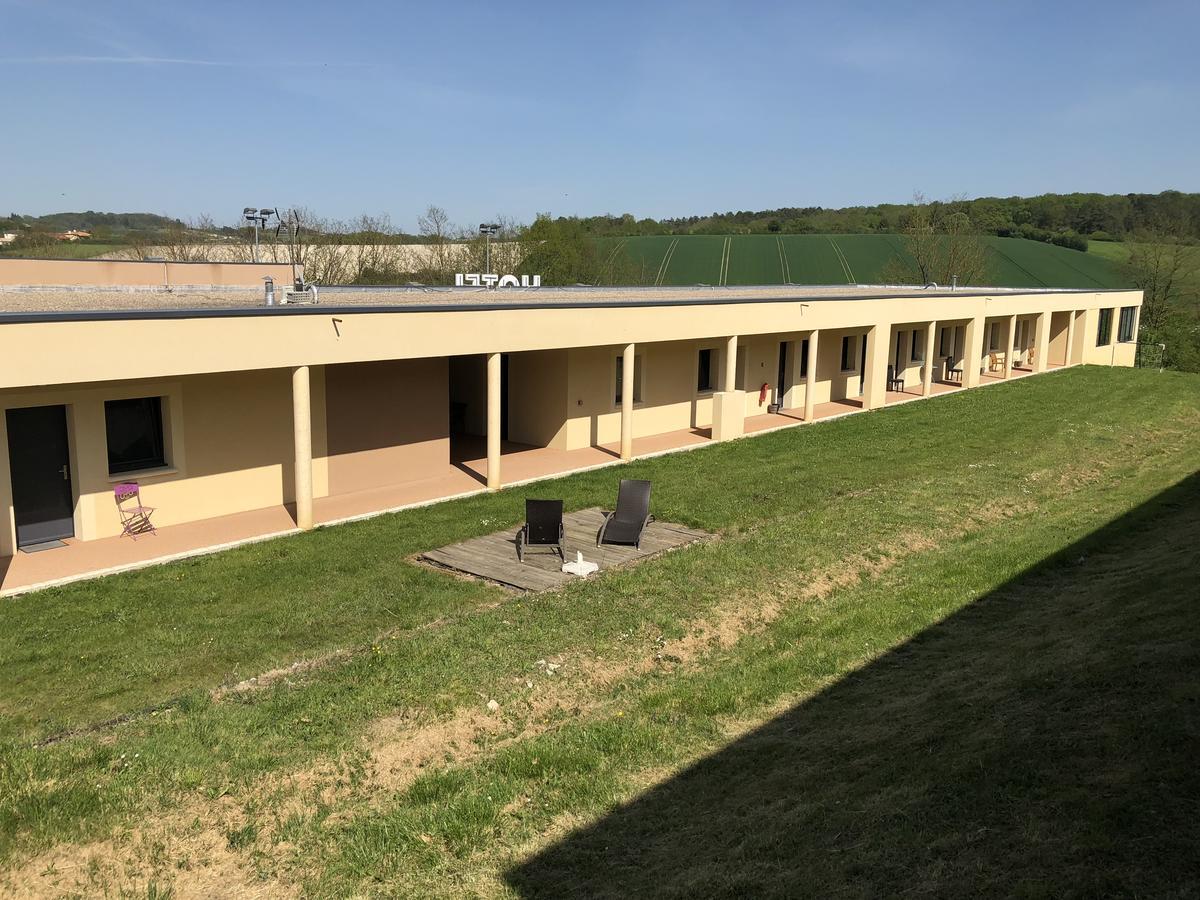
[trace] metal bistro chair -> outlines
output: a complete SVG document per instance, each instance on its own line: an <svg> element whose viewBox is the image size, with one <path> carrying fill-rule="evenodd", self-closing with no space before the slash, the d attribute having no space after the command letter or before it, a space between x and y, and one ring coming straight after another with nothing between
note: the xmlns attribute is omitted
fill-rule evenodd
<svg viewBox="0 0 1200 900"><path fill-rule="evenodd" d="M564 544L565 532L563 521L563 500L554 500L526 499L526 522L518 531L516 537L516 549L519 562L523 562L526 548L533 546L547 546L556 548L561 559L565 562Z"/></svg>
<svg viewBox="0 0 1200 900"><path fill-rule="evenodd" d="M897 376L895 367L892 365L887 366L887 390L893 390L901 392L905 391L905 383L903 378Z"/></svg>
<svg viewBox="0 0 1200 900"><path fill-rule="evenodd" d="M619 487L616 509L611 513L607 514L599 530L596 543L598 548L602 544L619 544L632 545L639 550L644 529L655 519L649 512L651 482L646 480L621 479Z"/></svg>
<svg viewBox="0 0 1200 900"><path fill-rule="evenodd" d="M961 383L963 378L963 370L960 362L957 366L951 357L946 357L946 381L957 381Z"/></svg>
<svg viewBox="0 0 1200 900"><path fill-rule="evenodd" d="M139 486L135 481L114 485L114 497L122 523L122 536L127 535L136 541L138 535L157 534L156 529L151 520L155 508L144 506L140 498Z"/></svg>

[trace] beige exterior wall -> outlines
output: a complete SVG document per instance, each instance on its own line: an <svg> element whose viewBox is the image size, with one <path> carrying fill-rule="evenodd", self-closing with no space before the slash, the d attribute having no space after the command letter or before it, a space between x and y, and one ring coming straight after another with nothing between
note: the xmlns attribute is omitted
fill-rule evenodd
<svg viewBox="0 0 1200 900"><path fill-rule="evenodd" d="M508 369L508 436L511 441L537 446L567 449L568 443L567 408L568 382L568 350L555 350L513 354L509 356Z"/></svg>
<svg viewBox="0 0 1200 900"><path fill-rule="evenodd" d="M450 463L448 365L445 358L327 366L325 370L325 413L328 456L328 493L341 494L440 475Z"/></svg>
<svg viewBox="0 0 1200 900"><path fill-rule="evenodd" d="M702 348L711 349L714 388L723 392L722 419L736 418L735 403L749 415L765 411L758 399L760 383L776 387L780 341L793 341L791 407L803 406L806 389L799 368L800 340L820 328L819 350L808 362L816 368L813 403L858 396L864 336L873 326L877 385L863 400L878 401L887 361L894 358L896 332L961 324L956 355L986 360L986 334L980 326L1016 314L1033 342L1037 315L1050 314L1049 354L1055 361L1069 352L1073 362L1132 365L1134 344L1115 344L1121 306L1140 305L1138 292L776 302L687 306L542 308L388 313L325 309L264 315L114 320L8 322L0 325L0 408L65 403L68 411L77 537L88 539L116 535L121 530L111 492L114 481L135 477L160 526L286 503L294 494L291 366L312 366L313 495L347 492L426 477L449 463L449 406L461 396L471 400L467 423L480 434L486 425L484 352L509 353L509 427L511 440L567 450L620 441L620 410L614 393L617 359L628 341L641 361L641 399L632 411L635 438L712 425L714 394L697 392L697 356ZM103 401L136 396L162 396L169 468L115 479L108 476ZM0 414L0 556L14 553L15 543L7 446ZM735 333L743 350L742 394L723 384L727 338ZM1113 345L1096 348L1097 310L1113 308ZM852 337L851 368L843 372L840 363L843 337ZM912 387L920 383L919 363L911 363L905 378Z"/></svg>
<svg viewBox="0 0 1200 900"><path fill-rule="evenodd" d="M0 259L0 286L89 286L139 288L191 286L239 286L263 288L263 276L270 276L280 287L292 284L292 269L290 265L271 263L230 263L146 261L35 259Z"/></svg>
<svg viewBox="0 0 1200 900"><path fill-rule="evenodd" d="M75 386L0 393L0 421L8 408L65 404L69 435L76 538L87 540L121 534L120 522L111 492L119 481L137 480L145 503L156 508L155 523L164 526L282 504L293 500L293 440L290 373L284 369L167 379ZM167 468L112 476L108 474L104 411L105 400L147 396L162 396ZM312 388L315 495L327 495L329 486L325 417L326 400L323 371L314 370ZM10 555L16 548L6 436L0 473L0 555Z"/></svg>

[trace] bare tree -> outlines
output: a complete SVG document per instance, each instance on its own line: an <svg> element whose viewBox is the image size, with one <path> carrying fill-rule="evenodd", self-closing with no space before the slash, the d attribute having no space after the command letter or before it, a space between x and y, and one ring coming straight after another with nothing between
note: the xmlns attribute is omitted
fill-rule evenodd
<svg viewBox="0 0 1200 900"><path fill-rule="evenodd" d="M987 272L988 249L959 200L947 202L929 201L918 192L903 222L902 233L907 259L897 256L884 267L885 279L898 282L935 283L947 284L956 280L963 284L980 283Z"/></svg>
<svg viewBox="0 0 1200 900"><path fill-rule="evenodd" d="M1160 335L1172 309L1182 309L1186 304L1198 302L1196 285L1200 271L1200 257L1195 246L1188 243L1175 222L1135 235L1134 241L1129 244L1131 254L1123 267L1124 274L1133 286L1143 291L1143 303L1140 316L1142 332L1149 335Z"/></svg>

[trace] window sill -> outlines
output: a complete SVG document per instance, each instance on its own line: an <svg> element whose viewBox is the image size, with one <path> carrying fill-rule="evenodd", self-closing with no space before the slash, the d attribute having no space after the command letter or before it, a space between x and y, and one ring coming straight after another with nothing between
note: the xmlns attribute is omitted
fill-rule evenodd
<svg viewBox="0 0 1200 900"><path fill-rule="evenodd" d="M150 478L162 476L178 474L179 470L172 466L166 466L146 469L130 471L114 475L110 474L107 478L108 483L120 483L135 480L141 478Z"/></svg>

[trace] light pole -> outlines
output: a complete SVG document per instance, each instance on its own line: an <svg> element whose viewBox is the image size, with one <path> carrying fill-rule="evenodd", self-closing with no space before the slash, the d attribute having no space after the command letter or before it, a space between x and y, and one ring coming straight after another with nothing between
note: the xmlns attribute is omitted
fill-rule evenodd
<svg viewBox="0 0 1200 900"><path fill-rule="evenodd" d="M479 227L479 233L485 236L485 274L490 275L490 237L496 235L500 229L500 224L495 224L481 223Z"/></svg>
<svg viewBox="0 0 1200 900"><path fill-rule="evenodd" d="M259 228L264 228L272 215L279 216L276 208L263 208L259 209L247 207L242 211L245 220L254 224L254 250L253 261L259 263Z"/></svg>

